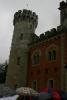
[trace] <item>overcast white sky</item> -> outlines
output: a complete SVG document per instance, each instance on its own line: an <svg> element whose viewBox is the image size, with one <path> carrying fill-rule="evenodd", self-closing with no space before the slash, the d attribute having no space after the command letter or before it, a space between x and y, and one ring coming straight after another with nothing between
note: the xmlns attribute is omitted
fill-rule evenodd
<svg viewBox="0 0 67 100"><path fill-rule="evenodd" d="M52 28L56 28L60 23L60 11L56 8L59 8L59 2L63 0L1 0L0 1L0 63L5 62L5 60L9 59L10 50L12 38L13 32L13 27L14 29L13 24L13 17L15 12L19 10L22 10L26 8L27 9L29 9L35 12L36 12L36 13L38 16L39 17L38 22L38 26L36 32L37 36L38 35ZM65 1L67 0L64 0Z"/></svg>

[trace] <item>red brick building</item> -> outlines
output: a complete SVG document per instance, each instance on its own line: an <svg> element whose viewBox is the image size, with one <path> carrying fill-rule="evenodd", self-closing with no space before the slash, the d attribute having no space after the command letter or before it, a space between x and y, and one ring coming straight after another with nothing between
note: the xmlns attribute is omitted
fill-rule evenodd
<svg viewBox="0 0 67 100"><path fill-rule="evenodd" d="M67 74L66 70L67 66L67 3L63 1L60 4L59 11L60 9L60 26L57 27L57 29L54 28L49 31L45 32L45 36L44 34L41 34L39 37L35 35L34 37L33 35L33 40L34 40L29 46L30 50L29 48L29 53L28 70L28 78L27 76L28 82L28 86L32 87L38 90L42 89L44 87L53 87L55 89L60 90L64 90L64 88L67 92L67 77L66 72Z"/></svg>

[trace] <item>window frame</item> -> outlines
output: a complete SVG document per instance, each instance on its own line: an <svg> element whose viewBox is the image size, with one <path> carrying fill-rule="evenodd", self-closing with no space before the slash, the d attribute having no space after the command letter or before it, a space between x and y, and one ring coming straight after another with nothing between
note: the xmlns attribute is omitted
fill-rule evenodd
<svg viewBox="0 0 67 100"><path fill-rule="evenodd" d="M47 62L52 62L57 60L58 48L58 46L57 45L53 43L54 44L49 45L46 49L45 56L46 54L45 59ZM48 58L50 58L48 56L48 52L52 52L54 49L56 51L56 55L55 60L51 60L53 59L52 57L50 61Z"/></svg>
<svg viewBox="0 0 67 100"><path fill-rule="evenodd" d="M56 50L54 48L52 51L52 60L56 60Z"/></svg>
<svg viewBox="0 0 67 100"><path fill-rule="evenodd" d="M33 52L32 57L32 65L39 65L40 64L40 60L41 52L40 50L37 50Z"/></svg>
<svg viewBox="0 0 67 100"><path fill-rule="evenodd" d="M55 61L57 57L57 53L56 49L52 49L47 52L48 54L47 55L48 61ZM50 54L49 55L49 53L50 53Z"/></svg>
<svg viewBox="0 0 67 100"><path fill-rule="evenodd" d="M47 84L49 88L55 88L54 87L54 79L50 78L52 79L48 79L48 84ZM50 81L53 81L53 86L51 87L50 85Z"/></svg>
<svg viewBox="0 0 67 100"><path fill-rule="evenodd" d="M36 90L37 90L37 80L32 80L32 88ZM34 82L36 82L36 86L34 86Z"/></svg>

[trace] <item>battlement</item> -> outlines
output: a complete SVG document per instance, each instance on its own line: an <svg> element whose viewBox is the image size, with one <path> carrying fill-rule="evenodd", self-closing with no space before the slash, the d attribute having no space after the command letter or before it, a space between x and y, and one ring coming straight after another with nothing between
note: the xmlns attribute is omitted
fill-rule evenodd
<svg viewBox="0 0 67 100"><path fill-rule="evenodd" d="M34 40L33 43L38 43L38 42L46 40L50 38L58 35L64 32L67 32L67 28L61 25L59 26L56 27L58 28L53 28L41 34L40 35L35 42Z"/></svg>
<svg viewBox="0 0 67 100"><path fill-rule="evenodd" d="M25 10L22 11L20 10L14 14L14 15L13 25L15 25L15 24L23 21L32 22L32 24L34 24L36 29L38 22L38 17L35 12L33 12L30 10L23 9Z"/></svg>
<svg viewBox="0 0 67 100"><path fill-rule="evenodd" d="M67 28L61 25L59 26L56 27L58 28L53 28L49 30L44 33L40 34L39 39L40 41L41 39L41 41L52 37L62 33L65 32L67 32Z"/></svg>
<svg viewBox="0 0 67 100"><path fill-rule="evenodd" d="M60 1L60 5L59 10L61 10L65 8L67 8L67 2L62 1L61 3Z"/></svg>

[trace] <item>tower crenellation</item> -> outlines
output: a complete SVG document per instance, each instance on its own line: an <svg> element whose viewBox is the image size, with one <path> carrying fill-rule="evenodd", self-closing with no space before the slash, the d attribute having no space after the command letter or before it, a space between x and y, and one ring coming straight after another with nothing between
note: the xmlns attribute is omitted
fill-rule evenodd
<svg viewBox="0 0 67 100"><path fill-rule="evenodd" d="M60 9L59 7L60 10L66 7L67 7L67 2L62 1L61 3L60 1Z"/></svg>
<svg viewBox="0 0 67 100"><path fill-rule="evenodd" d="M15 13L13 23L15 25L17 23L24 21L31 23L35 25L35 29L37 27L38 21L38 17L35 12L33 12L30 10L23 9L25 10L21 11L23 10L19 10L19 11Z"/></svg>

